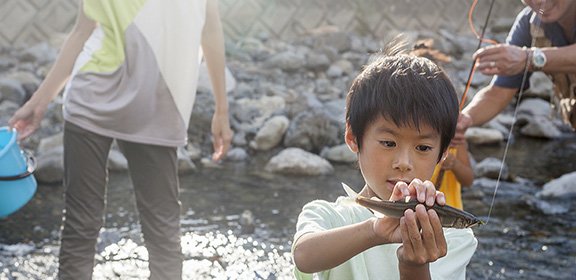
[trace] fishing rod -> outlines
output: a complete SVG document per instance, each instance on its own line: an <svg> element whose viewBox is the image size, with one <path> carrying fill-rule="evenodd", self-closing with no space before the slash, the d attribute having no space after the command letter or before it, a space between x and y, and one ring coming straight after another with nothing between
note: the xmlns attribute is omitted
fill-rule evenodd
<svg viewBox="0 0 576 280"><path fill-rule="evenodd" d="M504 166L508 153L509 148L512 142L513 132L517 117L518 107L523 95L526 82L528 76L529 64L529 59L527 58L524 66L522 79L519 92L517 97L510 130L508 132L508 137L506 142L502 159L496 183L485 224L489 223L495 201L496 195L499 188L502 177ZM474 0L469 11L468 18L471 31L478 37L478 45L476 51L481 47L482 42L498 43L492 40L488 40L484 39L484 35L495 0L491 1L490 7L480 36L479 37L473 25L472 16L478 0ZM461 112L466 101L466 97L471 85L471 81L475 72L477 64L477 58L473 60L473 65L469 73L468 79L460 104L460 110ZM543 1L537 12L542 15L543 9L546 1ZM537 26L541 25L541 21L537 21Z"/></svg>
<svg viewBox="0 0 576 280"><path fill-rule="evenodd" d="M486 17L485 22L480 35L478 35L474 26L472 17L477 4L478 0L474 0L469 10L468 15L468 23L471 30L476 36L478 39L478 44L475 51L478 51L482 45L483 42L493 43L493 44L497 43L496 41L484 38L486 29L488 25L488 21L490 17L493 7L495 0L492 0ZM459 108L460 113L464 107L467 98L467 94L471 86L472 79L476 70L476 66L477 58L473 60L472 65L469 72L468 77L464 91L460 101ZM434 184L438 190L440 188L446 169L441 169L438 174L434 183ZM442 164L449 152L453 152L457 148L453 147L449 147L449 151L442 159Z"/></svg>

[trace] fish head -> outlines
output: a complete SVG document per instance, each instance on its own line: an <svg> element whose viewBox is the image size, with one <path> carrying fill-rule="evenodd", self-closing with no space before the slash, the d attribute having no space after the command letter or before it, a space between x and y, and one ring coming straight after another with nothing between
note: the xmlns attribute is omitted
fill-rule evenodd
<svg viewBox="0 0 576 280"><path fill-rule="evenodd" d="M477 218L473 217L469 218L457 218L452 227L461 229L466 228L470 228L475 226L484 224L485 223L481 220Z"/></svg>

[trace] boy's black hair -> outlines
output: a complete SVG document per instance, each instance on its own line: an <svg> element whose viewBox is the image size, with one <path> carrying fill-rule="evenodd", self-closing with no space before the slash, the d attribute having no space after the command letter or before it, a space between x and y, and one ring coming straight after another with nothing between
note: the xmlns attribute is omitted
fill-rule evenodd
<svg viewBox="0 0 576 280"><path fill-rule="evenodd" d="M376 120L379 115L401 127L406 126L413 126L418 129L421 123L427 124L441 135L441 151L438 162L454 136L459 112L458 98L452 83L443 71L434 63L428 59L405 54L404 45L397 43L388 48L385 54L379 56L369 64L365 68L355 79L347 95L346 108L346 121L356 139L357 145L361 147L364 134L368 125Z"/></svg>

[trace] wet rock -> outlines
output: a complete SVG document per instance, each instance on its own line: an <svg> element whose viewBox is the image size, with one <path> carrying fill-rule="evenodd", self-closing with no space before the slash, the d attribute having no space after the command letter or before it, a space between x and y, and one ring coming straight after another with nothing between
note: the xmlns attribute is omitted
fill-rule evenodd
<svg viewBox="0 0 576 280"><path fill-rule="evenodd" d="M266 68L278 68L289 72L298 70L304 67L306 64L305 56L301 54L289 51L284 52L273 55L264 62L263 66Z"/></svg>
<svg viewBox="0 0 576 280"><path fill-rule="evenodd" d="M240 216L239 219L239 223L241 230L241 234L253 234L255 230L255 217L253 213L249 210L244 210Z"/></svg>
<svg viewBox="0 0 576 280"><path fill-rule="evenodd" d="M188 151L183 147L179 147L177 151L178 163L178 173L181 174L185 174L190 173L196 170L196 166L195 165L191 159L191 157Z"/></svg>
<svg viewBox="0 0 576 280"><path fill-rule="evenodd" d="M203 167L207 168L216 169L222 168L222 167L219 161L215 161L211 158L205 157L201 159L201 163Z"/></svg>
<svg viewBox="0 0 576 280"><path fill-rule="evenodd" d="M9 57L2 55L4 56L0 56L0 72L3 72L8 70L12 68L16 65L18 64L18 60L13 57Z"/></svg>
<svg viewBox="0 0 576 280"><path fill-rule="evenodd" d="M547 100L553 95L554 91L554 85L550 79L545 73L541 72L533 72L530 78L530 87L524 93L526 97L535 97Z"/></svg>
<svg viewBox="0 0 576 280"><path fill-rule="evenodd" d="M244 131L237 131L239 132L235 132L232 140L232 144L236 146L246 146L248 143L246 139L246 132Z"/></svg>
<svg viewBox="0 0 576 280"><path fill-rule="evenodd" d="M343 162L347 163L356 162L357 160L357 155L351 151L349 147L345 144L341 144L341 145L323 149L320 155L325 158L331 161L336 162Z"/></svg>
<svg viewBox="0 0 576 280"><path fill-rule="evenodd" d="M520 132L524 135L532 137L545 138L556 138L561 137L562 133L547 116L536 116L531 119L527 125L523 126Z"/></svg>
<svg viewBox="0 0 576 280"><path fill-rule="evenodd" d="M337 122L344 126L345 122L345 112L346 100L343 98L337 98L339 99L334 99L326 102L325 104L324 102L324 107L325 111L332 120Z"/></svg>
<svg viewBox="0 0 576 280"><path fill-rule="evenodd" d="M566 174L545 184L542 190L536 194L537 197L544 198L554 197L559 198L571 198L576 197L576 172L571 172L573 173Z"/></svg>
<svg viewBox="0 0 576 280"><path fill-rule="evenodd" d="M483 128L492 129L499 131L503 136L503 137L507 137L510 131L508 127L498 120L498 118L497 118L490 120L490 121L482 126Z"/></svg>
<svg viewBox="0 0 576 280"><path fill-rule="evenodd" d="M211 82L205 62L203 61L199 67L198 82L198 90L208 91L212 91L212 86ZM226 92L232 92L236 87L236 80L229 69L226 65L225 70L225 83L226 89L225 87Z"/></svg>
<svg viewBox="0 0 576 280"><path fill-rule="evenodd" d="M465 135L467 141L471 144L498 144L502 142L504 138L502 134L499 130L494 129L482 128L472 127L467 129Z"/></svg>
<svg viewBox="0 0 576 280"><path fill-rule="evenodd" d="M247 132L251 131L256 132L270 116L277 112L281 112L285 107L286 102L282 97L276 96L265 96L255 99L243 98L235 101L233 106L231 106L231 113L234 118L238 120L237 129Z"/></svg>
<svg viewBox="0 0 576 280"><path fill-rule="evenodd" d="M316 71L322 71L327 69L330 65L331 61L329 57L326 54L317 52L312 52L307 55L306 63L306 67L311 70Z"/></svg>
<svg viewBox="0 0 576 280"><path fill-rule="evenodd" d="M13 79L2 78L0 81L0 101L10 101L15 103L21 105L26 101L26 92L24 88L21 83Z"/></svg>
<svg viewBox="0 0 576 280"><path fill-rule="evenodd" d="M515 121L514 116L510 113L503 113L501 114L500 114L493 119L494 120L508 128L512 127Z"/></svg>
<svg viewBox="0 0 576 280"><path fill-rule="evenodd" d="M37 148L37 153L40 154L46 153L55 148L60 147L63 145L63 132L61 132L44 138L40 140L40 142Z"/></svg>
<svg viewBox="0 0 576 280"><path fill-rule="evenodd" d="M227 160L234 161L245 161L249 158L248 154L245 149L237 147L234 148L228 151L226 158Z"/></svg>
<svg viewBox="0 0 576 280"><path fill-rule="evenodd" d="M290 122L287 117L283 116L274 116L265 122L256 135L254 139L249 146L257 150L268 150L276 146L281 142L285 132L288 128Z"/></svg>
<svg viewBox="0 0 576 280"><path fill-rule="evenodd" d="M201 159L202 155L202 151L198 144L192 143L188 143L188 145L186 145L186 150L188 155L191 160L197 160Z"/></svg>
<svg viewBox="0 0 576 280"><path fill-rule="evenodd" d="M37 169L34 175L38 182L50 184L59 183L63 181L64 168L63 157L63 147L59 146L51 149L41 154L37 158Z"/></svg>
<svg viewBox="0 0 576 280"><path fill-rule="evenodd" d="M509 179L509 174L507 165L503 164L501 160L494 158L489 157L483 160L476 165L474 169L474 173L476 177L484 177L492 179L498 179L501 168L503 173L499 176L503 180Z"/></svg>
<svg viewBox="0 0 576 280"><path fill-rule="evenodd" d="M551 110L550 103L544 100L537 98L528 98L523 100L520 104L517 109L518 118L525 114L531 116L550 116Z"/></svg>
<svg viewBox="0 0 576 280"><path fill-rule="evenodd" d="M332 173L334 170L332 166L328 161L317 155L298 148L287 148L269 160L264 169L269 172L298 175L319 175Z"/></svg>
<svg viewBox="0 0 576 280"><path fill-rule="evenodd" d="M342 76L344 72L342 68L340 66L336 65L331 65L326 72L326 74L328 77L335 78Z"/></svg>
<svg viewBox="0 0 576 280"><path fill-rule="evenodd" d="M19 105L11 101L1 101L0 99L0 126L3 126L7 124L9 119L11 118L14 113L19 107Z"/></svg>
<svg viewBox="0 0 576 280"><path fill-rule="evenodd" d="M41 80L36 77L32 72L24 71L18 71L8 75L7 78L10 79L17 81L21 84L24 89L26 93L26 99L29 99L34 92L36 91L39 86L41 82Z"/></svg>
<svg viewBox="0 0 576 280"><path fill-rule="evenodd" d="M545 200L536 199L536 198L531 197L526 200L528 205L546 215L555 215L567 213L569 210L570 212L570 207L566 205L558 203L545 201Z"/></svg>
<svg viewBox="0 0 576 280"><path fill-rule="evenodd" d="M35 250L35 246L32 244L16 244L10 245L4 244L0 244L0 255L7 256L22 256L28 254L33 251Z"/></svg>
<svg viewBox="0 0 576 280"><path fill-rule="evenodd" d="M341 132L340 124L330 119L330 117L322 110L316 110L314 111L310 111L302 112L293 119L284 137L284 145L287 147L297 147L308 151L317 152L321 151L324 147L339 144L340 140Z"/></svg>
<svg viewBox="0 0 576 280"><path fill-rule="evenodd" d="M36 45L29 48L25 49L20 53L19 58L20 62L29 62L37 64L41 64L50 63L54 61L58 53L56 49L52 47L47 43L41 43Z"/></svg>

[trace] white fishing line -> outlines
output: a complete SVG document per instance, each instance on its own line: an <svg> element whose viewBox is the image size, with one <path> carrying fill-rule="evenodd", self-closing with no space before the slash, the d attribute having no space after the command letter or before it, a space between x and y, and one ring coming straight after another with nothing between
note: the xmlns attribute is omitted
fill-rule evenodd
<svg viewBox="0 0 576 280"><path fill-rule="evenodd" d="M493 208L495 201L496 196L500 183L504 167L505 162L508 152L509 147L512 141L511 141L515 123L516 123L518 107L523 95L524 91L524 86L528 75L529 55L527 57L524 68L522 80L520 89L518 95L512 121L504 151L501 164L498 175L495 189L493 195L488 214L485 224L488 224L490 219ZM542 1L540 9L539 7L538 12L541 16L544 11L543 7L544 7L546 1ZM537 23L538 27L541 23L541 20L539 18Z"/></svg>

